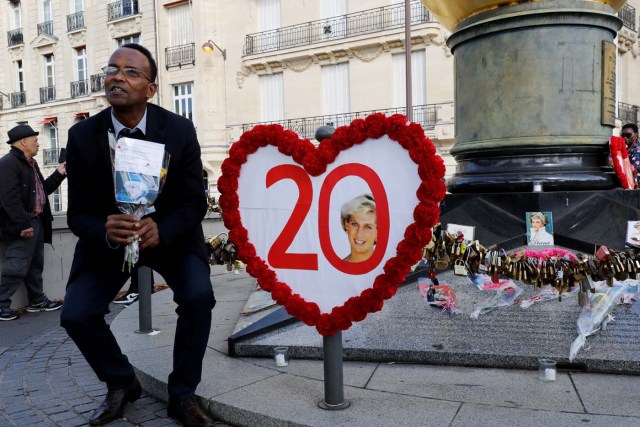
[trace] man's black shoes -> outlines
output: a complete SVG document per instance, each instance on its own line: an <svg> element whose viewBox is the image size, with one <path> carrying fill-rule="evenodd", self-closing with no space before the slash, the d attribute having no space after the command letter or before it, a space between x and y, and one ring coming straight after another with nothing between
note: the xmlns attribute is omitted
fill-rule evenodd
<svg viewBox="0 0 640 427"><path fill-rule="evenodd" d="M167 415L172 418L178 419L185 427L208 427L216 425L224 425L223 423L215 421L199 404L196 397L193 396L183 401L179 401L175 399L169 399L167 410Z"/></svg>
<svg viewBox="0 0 640 427"><path fill-rule="evenodd" d="M135 401L141 396L142 390L141 386L137 379L134 379L134 382L127 388L109 391L101 405L95 410L89 420L89 424L93 426L100 426L122 417L124 408L127 403Z"/></svg>

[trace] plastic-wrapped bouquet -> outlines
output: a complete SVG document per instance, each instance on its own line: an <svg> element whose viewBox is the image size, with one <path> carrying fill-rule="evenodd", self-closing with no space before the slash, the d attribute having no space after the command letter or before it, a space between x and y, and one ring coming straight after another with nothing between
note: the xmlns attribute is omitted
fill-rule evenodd
<svg viewBox="0 0 640 427"><path fill-rule="evenodd" d="M588 293L588 299L577 321L578 336L572 344L570 350L569 361L572 362L576 357L579 350L585 345L587 337L594 334L601 329L604 329L606 324L612 320L611 312L615 306L621 303L622 296L628 289L627 285L614 280L614 287L606 286L605 282L600 282L595 282L596 288L596 293L592 294Z"/></svg>
<svg viewBox="0 0 640 427"><path fill-rule="evenodd" d="M134 215L138 219L155 211L153 205L162 189L167 173L170 155L165 151L163 144L127 137L116 138L113 133L109 132L109 140L111 149L116 203L122 213ZM130 271L139 259L139 240L134 240L125 247L125 263Z"/></svg>
<svg viewBox="0 0 640 427"><path fill-rule="evenodd" d="M441 308L442 312L448 311L452 314L457 314L461 312L455 306L456 295L449 285L445 284L434 285L428 283L426 278L419 278L419 290L424 299L431 305L435 307Z"/></svg>
<svg viewBox="0 0 640 427"><path fill-rule="evenodd" d="M481 303L477 306L475 310L471 313L470 318L477 319L482 314L488 313L501 306L508 306L514 304L523 291L520 287L512 283L497 290L495 295Z"/></svg>

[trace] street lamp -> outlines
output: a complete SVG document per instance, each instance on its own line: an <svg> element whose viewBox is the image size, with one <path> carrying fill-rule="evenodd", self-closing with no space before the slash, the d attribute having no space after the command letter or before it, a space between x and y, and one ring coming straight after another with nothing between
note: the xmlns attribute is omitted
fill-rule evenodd
<svg viewBox="0 0 640 427"><path fill-rule="evenodd" d="M202 47L203 52L208 55L209 54L213 53L213 51L214 51L216 47L222 54L224 60L226 60L226 49L221 49L216 43L211 40L209 40L203 44Z"/></svg>

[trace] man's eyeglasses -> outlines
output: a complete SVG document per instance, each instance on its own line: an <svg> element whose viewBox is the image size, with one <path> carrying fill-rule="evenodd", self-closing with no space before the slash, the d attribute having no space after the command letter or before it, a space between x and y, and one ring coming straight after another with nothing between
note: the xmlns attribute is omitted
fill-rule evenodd
<svg viewBox="0 0 640 427"><path fill-rule="evenodd" d="M624 138L628 138L632 137L633 133L621 133L620 136Z"/></svg>
<svg viewBox="0 0 640 427"><path fill-rule="evenodd" d="M121 69L117 67L113 66L105 66L102 70L105 76L114 76L118 74L118 72L122 71L123 75L128 78L137 78L142 77L153 83L153 80L152 80L138 69L131 67L125 67Z"/></svg>

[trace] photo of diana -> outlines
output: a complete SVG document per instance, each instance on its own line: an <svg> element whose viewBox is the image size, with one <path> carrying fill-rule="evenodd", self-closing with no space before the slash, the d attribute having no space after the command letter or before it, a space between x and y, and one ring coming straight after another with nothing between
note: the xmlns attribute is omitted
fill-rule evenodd
<svg viewBox="0 0 640 427"><path fill-rule="evenodd" d="M371 194L363 194L352 199L343 204L341 208L341 225L347 236L350 248L350 253L342 260L346 261L356 263L365 261L370 258L374 250L377 238L377 224L376 207L374 199Z"/></svg>
<svg viewBox="0 0 640 427"><path fill-rule="evenodd" d="M549 223L549 217L547 213L539 212L532 212L534 213L529 213L530 229L528 236L528 245L553 245L554 243L553 235L546 230L546 227Z"/></svg>

